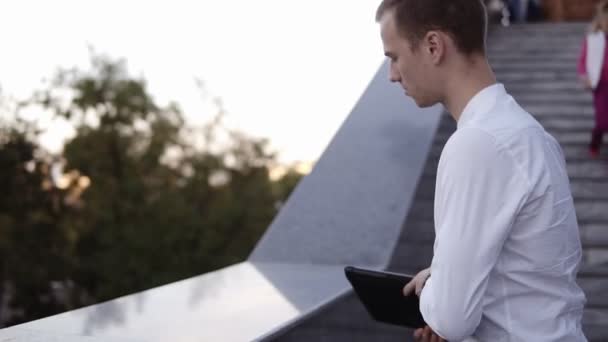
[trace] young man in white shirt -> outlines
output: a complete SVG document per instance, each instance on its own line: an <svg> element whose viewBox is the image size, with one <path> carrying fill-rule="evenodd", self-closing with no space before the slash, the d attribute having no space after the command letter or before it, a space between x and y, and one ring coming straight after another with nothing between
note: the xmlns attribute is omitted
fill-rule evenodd
<svg viewBox="0 0 608 342"><path fill-rule="evenodd" d="M421 108L442 103L457 122L457 129L447 142L440 159L436 180L434 257L429 268L420 272L404 289L405 294L415 291L420 297L420 309L428 326L415 332L415 339L425 341L460 341L469 338L481 341L586 341L580 324L586 297L575 281L582 253L577 221L563 154L559 145L530 114L523 110L496 80L485 54L486 14L482 0L384 0L377 11L385 53L390 59L390 80L399 83Z"/></svg>

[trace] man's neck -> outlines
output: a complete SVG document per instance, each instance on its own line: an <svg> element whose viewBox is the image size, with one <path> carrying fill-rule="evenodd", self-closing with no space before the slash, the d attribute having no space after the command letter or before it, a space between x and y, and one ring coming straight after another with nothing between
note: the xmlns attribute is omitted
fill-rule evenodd
<svg viewBox="0 0 608 342"><path fill-rule="evenodd" d="M496 79L494 74L485 57L479 56L467 62L455 72L455 77L452 77L450 82L446 83L446 93L443 104L453 117L457 122L466 106L473 97L483 89L496 83Z"/></svg>

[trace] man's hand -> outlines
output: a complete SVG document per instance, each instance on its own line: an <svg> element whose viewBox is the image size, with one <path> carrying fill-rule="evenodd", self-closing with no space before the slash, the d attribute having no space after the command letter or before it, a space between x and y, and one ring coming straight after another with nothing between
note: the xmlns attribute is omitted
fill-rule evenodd
<svg viewBox="0 0 608 342"><path fill-rule="evenodd" d="M425 326L424 328L415 329L414 336L415 341L424 342L445 342L445 340L443 339L432 330L429 326Z"/></svg>
<svg viewBox="0 0 608 342"><path fill-rule="evenodd" d="M420 296L422 290L427 280L430 276L430 267L419 272L403 289L403 295L408 296L415 290L416 295ZM435 333L428 325L423 328L415 329L414 336L415 341L428 342L444 342L445 340Z"/></svg>
<svg viewBox="0 0 608 342"><path fill-rule="evenodd" d="M403 292L404 296L409 296L414 289L416 294L416 295L420 296L423 287L430 275L430 267L421 271L403 288Z"/></svg>

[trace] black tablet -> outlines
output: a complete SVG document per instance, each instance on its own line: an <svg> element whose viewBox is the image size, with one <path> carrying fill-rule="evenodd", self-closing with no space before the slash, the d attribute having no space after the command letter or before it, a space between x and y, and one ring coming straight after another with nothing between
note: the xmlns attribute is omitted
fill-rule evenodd
<svg viewBox="0 0 608 342"><path fill-rule="evenodd" d="M345 269L345 273L355 292L373 319L381 322L413 328L425 327L425 323L419 309L419 297L414 293L406 297L402 293L403 287L414 277L407 275L377 271L347 266Z"/></svg>

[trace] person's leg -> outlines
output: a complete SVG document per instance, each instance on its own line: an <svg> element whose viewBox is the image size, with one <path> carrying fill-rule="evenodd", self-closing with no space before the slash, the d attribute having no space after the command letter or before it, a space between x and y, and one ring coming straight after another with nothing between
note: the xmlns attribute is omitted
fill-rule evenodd
<svg viewBox="0 0 608 342"><path fill-rule="evenodd" d="M533 22L541 20L542 16L539 0L529 0L528 7L528 21L532 21Z"/></svg>
<svg viewBox="0 0 608 342"><path fill-rule="evenodd" d="M520 0L520 22L527 22L528 20L528 0Z"/></svg>
<svg viewBox="0 0 608 342"><path fill-rule="evenodd" d="M511 21L514 22L519 22L520 20L520 0L509 0L508 3L509 7L509 11L511 15Z"/></svg>
<svg viewBox="0 0 608 342"><path fill-rule="evenodd" d="M591 136L591 141L589 145L589 150L591 157L598 157L601 144L602 144L603 132L602 130L597 127L593 129Z"/></svg>
<svg viewBox="0 0 608 342"><path fill-rule="evenodd" d="M595 157L599 156L600 147L602 143L603 133L608 131L608 82L603 82L602 80L593 93L593 98L595 115L595 124L591 136L589 147L590 156Z"/></svg>

